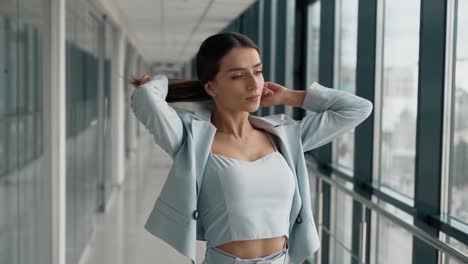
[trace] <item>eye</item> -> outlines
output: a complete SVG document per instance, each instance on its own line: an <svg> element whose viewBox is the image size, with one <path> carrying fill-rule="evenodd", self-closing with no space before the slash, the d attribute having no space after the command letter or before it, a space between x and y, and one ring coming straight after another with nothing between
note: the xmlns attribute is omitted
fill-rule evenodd
<svg viewBox="0 0 468 264"><path fill-rule="evenodd" d="M243 76L241 73L240 75L236 75L231 78L234 79L241 79L242 76L243 78ZM258 75L262 74L262 70L259 70L255 71L255 74Z"/></svg>

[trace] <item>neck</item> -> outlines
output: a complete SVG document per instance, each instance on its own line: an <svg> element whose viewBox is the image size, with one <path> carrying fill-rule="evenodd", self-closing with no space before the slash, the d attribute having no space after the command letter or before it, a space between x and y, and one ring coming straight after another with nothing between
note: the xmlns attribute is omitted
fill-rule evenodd
<svg viewBox="0 0 468 264"><path fill-rule="evenodd" d="M232 137L236 139L243 139L250 135L254 129L249 120L249 112L240 111L230 112L232 111L221 110L215 107L211 113L211 121L217 129L217 133L221 133Z"/></svg>

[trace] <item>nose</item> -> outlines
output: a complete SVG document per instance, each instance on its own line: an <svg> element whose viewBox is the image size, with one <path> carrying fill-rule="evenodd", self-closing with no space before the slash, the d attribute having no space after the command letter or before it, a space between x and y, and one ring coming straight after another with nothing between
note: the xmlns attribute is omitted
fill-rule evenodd
<svg viewBox="0 0 468 264"><path fill-rule="evenodd" d="M248 86L249 90L256 90L261 88L261 79L256 76L253 74L249 74L247 79L248 83Z"/></svg>

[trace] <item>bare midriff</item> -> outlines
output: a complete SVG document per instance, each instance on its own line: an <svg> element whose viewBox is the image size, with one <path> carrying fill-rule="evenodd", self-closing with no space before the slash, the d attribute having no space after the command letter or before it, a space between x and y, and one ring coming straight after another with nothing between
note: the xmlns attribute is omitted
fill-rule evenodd
<svg viewBox="0 0 468 264"><path fill-rule="evenodd" d="M264 239L248 240L234 241L224 244L215 247L225 252L229 253L238 257L244 259L258 258L268 256L280 251L284 248L287 237L285 236Z"/></svg>

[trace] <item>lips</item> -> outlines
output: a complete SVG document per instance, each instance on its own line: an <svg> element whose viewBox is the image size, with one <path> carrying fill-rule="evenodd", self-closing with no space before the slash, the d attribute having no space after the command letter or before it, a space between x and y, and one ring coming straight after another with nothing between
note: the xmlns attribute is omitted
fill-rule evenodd
<svg viewBox="0 0 468 264"><path fill-rule="evenodd" d="M260 96L258 95L254 95L256 96L252 96L245 99L257 99L255 98Z"/></svg>

